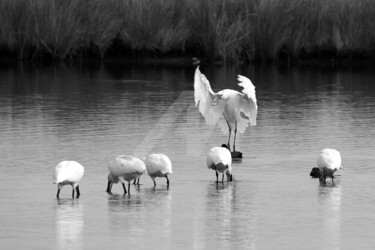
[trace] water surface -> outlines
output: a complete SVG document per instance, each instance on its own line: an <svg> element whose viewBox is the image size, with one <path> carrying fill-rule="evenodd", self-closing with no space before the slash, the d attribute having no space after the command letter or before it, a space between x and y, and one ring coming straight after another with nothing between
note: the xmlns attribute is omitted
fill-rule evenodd
<svg viewBox="0 0 375 250"><path fill-rule="evenodd" d="M256 87L258 103L258 125L249 129L238 138L237 148L244 153L244 160L233 163L235 182L216 186L215 174L204 166L206 154L210 147L220 145L227 140L218 128L208 127L194 105L193 86L194 66L171 66L118 64L98 66L94 68L67 68L63 66L39 69L24 67L0 69L0 215L0 244L3 249L117 249L121 247L140 249L308 249L373 249L375 245L374 231L375 225L374 207L375 133L375 74L365 70L332 70L312 68L281 69L265 67L200 67L215 89L236 88L236 73L250 77ZM163 152L171 158L174 172L170 177L170 189L166 188L165 179L157 179L156 190L149 176L142 177L140 189L132 186L130 196L123 196L121 185L113 185L114 196L105 193L108 162L118 154L130 154L141 157L151 152ZM71 199L71 188L66 185L61 192L59 201L55 197L57 189L52 183L53 170L60 160L78 160L85 168L85 175L80 184L81 199ZM335 148L341 152L344 170L339 172L334 184L320 185L318 180L309 178L310 169L316 166L318 151L326 147Z"/></svg>

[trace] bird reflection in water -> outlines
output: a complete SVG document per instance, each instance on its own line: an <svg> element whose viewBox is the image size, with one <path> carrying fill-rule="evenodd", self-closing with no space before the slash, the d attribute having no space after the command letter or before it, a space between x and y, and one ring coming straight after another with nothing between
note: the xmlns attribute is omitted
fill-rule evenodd
<svg viewBox="0 0 375 250"><path fill-rule="evenodd" d="M327 186L322 183L319 187L319 202L323 205L322 218L323 218L322 225L322 237L326 237L327 239L321 242L329 242L328 249L340 249L341 225L341 203L342 197L341 186L335 183L334 186Z"/></svg>
<svg viewBox="0 0 375 250"><path fill-rule="evenodd" d="M82 238L82 234L84 225L83 216L83 205L79 203L79 200L65 199L58 199L55 209L56 214L55 218L56 234L58 246L58 249L83 249Z"/></svg>
<svg viewBox="0 0 375 250"><path fill-rule="evenodd" d="M141 188L142 195L131 197L120 195L113 195L108 197L108 220L109 222L108 233L115 237L127 237L126 246L131 249L131 248L142 249L156 246L160 249L169 249L172 241L171 219L172 217L172 200L171 191L163 188L155 188ZM147 234L147 241L140 240Z"/></svg>

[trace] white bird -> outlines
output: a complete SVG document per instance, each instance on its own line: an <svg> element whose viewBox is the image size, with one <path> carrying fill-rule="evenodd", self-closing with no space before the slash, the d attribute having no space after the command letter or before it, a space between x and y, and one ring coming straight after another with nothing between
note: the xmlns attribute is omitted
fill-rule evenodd
<svg viewBox="0 0 375 250"><path fill-rule="evenodd" d="M55 167L55 171L53 176L54 182L53 180L54 184L57 184L58 191L56 197L59 198L60 191L64 185L71 185L73 189L72 194L72 198L74 198L75 189L77 192L76 198L79 198L80 194L79 185L78 183L82 178L84 174L84 167L79 163L75 161L62 161Z"/></svg>
<svg viewBox="0 0 375 250"><path fill-rule="evenodd" d="M332 181L332 183L334 183L333 178L334 180L334 174L337 170L342 169L341 162L341 156L339 152L337 150L333 149L326 148L321 151L318 157L317 162L319 168L320 174L320 181L324 183L326 183L326 177L331 177Z"/></svg>
<svg viewBox="0 0 375 250"><path fill-rule="evenodd" d="M214 147L209 150L206 161L207 167L210 169L215 170L217 179L216 183L218 183L218 179L219 173L222 173L222 183L224 183L224 173L226 173L227 177L227 181L231 181L233 180L231 163L232 165L232 159L230 151L227 148L223 147Z"/></svg>
<svg viewBox="0 0 375 250"><path fill-rule="evenodd" d="M194 87L195 105L199 107L199 110L205 118L207 125L214 125L218 124L223 132L229 134L227 146L230 152L230 141L232 129L234 128L234 134L233 151L235 151L235 144L237 131L240 133L244 133L249 124L252 126L256 126L257 109L258 109L254 86L250 80L244 76L238 75L238 85L242 87L242 93L229 89L225 89L215 93L211 88L210 84L205 75L201 73L198 66L195 72L194 83Z"/></svg>
<svg viewBox="0 0 375 250"><path fill-rule="evenodd" d="M128 180L128 191L130 196L130 182L134 179L139 178L144 172L145 174L146 168L144 162L138 158L132 156L126 155L120 155L110 162L109 166L108 166L110 173L108 177L107 193L111 193L113 183L121 182L125 195L127 192L124 182Z"/></svg>
<svg viewBox="0 0 375 250"><path fill-rule="evenodd" d="M147 156L146 156L144 160L146 167L148 175L150 176L154 183L154 187L156 187L155 177L165 177L167 180L167 188L169 188L169 182L168 175L173 173L172 170L172 164L169 158L164 154L151 154Z"/></svg>

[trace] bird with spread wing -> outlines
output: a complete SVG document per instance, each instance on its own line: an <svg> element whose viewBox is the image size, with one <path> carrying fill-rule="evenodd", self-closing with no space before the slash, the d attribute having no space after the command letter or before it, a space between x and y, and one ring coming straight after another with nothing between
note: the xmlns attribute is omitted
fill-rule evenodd
<svg viewBox="0 0 375 250"><path fill-rule="evenodd" d="M211 88L210 84L205 75L201 73L198 66L195 72L194 81L194 90L195 104L199 109L200 113L204 116L207 124L210 125L218 125L225 134L229 134L227 146L231 152L230 142L232 131L234 132L233 151L236 151L235 146L237 132L244 133L249 124L252 126L256 126L257 109L258 109L254 86L250 80L244 76L238 75L238 85L242 87L242 93L231 89L225 89L215 93Z"/></svg>

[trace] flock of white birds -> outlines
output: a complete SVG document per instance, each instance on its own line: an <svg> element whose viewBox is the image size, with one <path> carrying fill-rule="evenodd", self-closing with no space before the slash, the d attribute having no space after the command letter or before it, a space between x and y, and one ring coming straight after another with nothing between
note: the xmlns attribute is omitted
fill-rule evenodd
<svg viewBox="0 0 375 250"><path fill-rule="evenodd" d="M242 92L229 89L222 90L215 93L212 89L208 80L200 71L198 66L195 72L194 79L194 91L195 103L201 113L205 118L207 125L218 125L225 134L228 134L228 142L220 147L213 147L208 152L206 162L207 168L216 171L216 183L219 184L219 173L223 174L221 181L224 185L224 173L227 177L227 182L233 181L232 170L232 156L236 151L235 147L237 132L243 133L249 125L256 126L257 109L258 109L254 86L250 80L244 76L238 75L238 85L242 87ZM168 175L172 173L172 164L169 158L164 154L151 154L141 159L128 155L119 155L107 165L109 170L107 192L111 193L113 183L121 183L125 194L130 194L130 185L131 181L139 185L139 179L141 175L148 174L156 186L155 177L166 177L167 188L169 188L169 182ZM73 189L72 194L73 199L76 191L76 198L80 197L79 183L84 174L84 167L79 163L75 161L62 161L55 168L53 179L58 189L56 197L59 198L60 191L64 185L71 185ZM326 184L326 178L330 176L333 184L334 174L341 167L341 157L338 151L334 149L323 149L319 154L317 162L320 182ZM232 133L234 133L233 140L233 150L231 150L230 142ZM125 186L125 181L128 181L128 190Z"/></svg>

